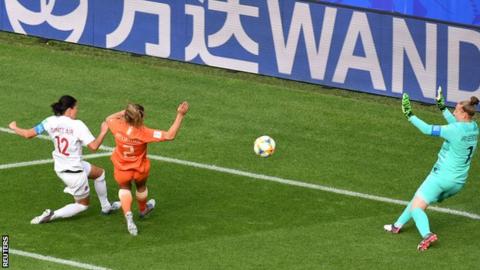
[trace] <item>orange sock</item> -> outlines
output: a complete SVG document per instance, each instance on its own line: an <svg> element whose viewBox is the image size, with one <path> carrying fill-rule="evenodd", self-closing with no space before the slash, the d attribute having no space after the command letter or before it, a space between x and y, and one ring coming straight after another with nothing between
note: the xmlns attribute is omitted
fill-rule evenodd
<svg viewBox="0 0 480 270"><path fill-rule="evenodd" d="M132 197L131 191L127 189L119 189L119 197L124 214L131 211Z"/></svg>
<svg viewBox="0 0 480 270"><path fill-rule="evenodd" d="M147 199L148 195L148 190L146 187L145 190L142 192L136 191L136 197L140 212L144 212L146 208Z"/></svg>

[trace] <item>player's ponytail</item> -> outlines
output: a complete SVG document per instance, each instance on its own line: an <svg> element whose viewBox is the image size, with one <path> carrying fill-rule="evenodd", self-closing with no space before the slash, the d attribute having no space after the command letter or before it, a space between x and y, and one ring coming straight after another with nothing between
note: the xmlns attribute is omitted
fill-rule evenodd
<svg viewBox="0 0 480 270"><path fill-rule="evenodd" d="M77 100L73 97L68 95L63 95L59 100L51 105L52 110L54 114L54 115L59 116L63 115L67 109L72 108L76 105Z"/></svg>
<svg viewBox="0 0 480 270"><path fill-rule="evenodd" d="M477 97L473 96L470 98L470 105L475 106L479 104L479 99Z"/></svg>
<svg viewBox="0 0 480 270"><path fill-rule="evenodd" d="M476 111L476 107L479 103L479 99L477 97L473 96L471 96L470 100L461 102L463 109L470 117L473 117Z"/></svg>
<svg viewBox="0 0 480 270"><path fill-rule="evenodd" d="M124 118L125 116L125 121L130 125L135 127L139 127L143 125L144 112L144 108L142 105L129 103L126 108Z"/></svg>

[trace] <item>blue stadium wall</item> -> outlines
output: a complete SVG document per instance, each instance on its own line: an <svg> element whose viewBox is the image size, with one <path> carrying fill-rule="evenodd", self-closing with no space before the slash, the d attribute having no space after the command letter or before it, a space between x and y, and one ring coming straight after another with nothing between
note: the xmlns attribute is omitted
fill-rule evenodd
<svg viewBox="0 0 480 270"><path fill-rule="evenodd" d="M393 13L398 13L422 18L426 18L450 22L469 25L480 25L480 0L312 0L310 1L327 2L337 4L385 11Z"/></svg>
<svg viewBox="0 0 480 270"><path fill-rule="evenodd" d="M254 73L388 96L398 97L405 91L415 100L433 104L436 87L441 85L450 105L474 95L480 96L480 29L404 17L397 15L358 10L328 5L328 3L278 0L84 0L56 1L52 0L0 0L0 29L7 31L105 48Z"/></svg>

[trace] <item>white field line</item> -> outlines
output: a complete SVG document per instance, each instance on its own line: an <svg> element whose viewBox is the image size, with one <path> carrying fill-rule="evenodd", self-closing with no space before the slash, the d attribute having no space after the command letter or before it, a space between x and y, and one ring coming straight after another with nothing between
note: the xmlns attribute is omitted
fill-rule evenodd
<svg viewBox="0 0 480 270"><path fill-rule="evenodd" d="M269 181L287 185L311 189L319 190L327 192L334 193L346 196L361 198L376 201L400 205L407 205L408 201L394 199L352 191L325 186L316 184L308 183L297 180L287 179L271 176L259 174L233 169L216 166L171 158L154 155L147 155L150 159L183 165L193 167L204 169L236 175L243 176L260 180ZM480 220L480 215L468 212L446 208L430 206L428 209L438 212L446 213L454 215L461 216L477 220Z"/></svg>
<svg viewBox="0 0 480 270"><path fill-rule="evenodd" d="M249 172L217 166L182 160L155 155L147 155L150 159L187 166L236 175L243 176L259 180L274 182L287 185L323 191L353 197L399 205L407 205L408 201L394 199L368 194L346 190L316 184L308 183L297 180L288 179ZM464 211L440 207L432 206L428 208L433 211L466 217L471 219L480 220L480 215ZM102 146L101 149L108 151L113 151L114 148L106 146ZM11 133L14 133L11 130L0 127L0 131ZM36 136L40 138L51 140L46 136Z"/></svg>
<svg viewBox="0 0 480 270"><path fill-rule="evenodd" d="M96 270L110 270L107 268L78 262L74 261L56 258L54 257L37 254L14 249L9 249L9 253L20 256L28 257L32 258L49 262L71 266L83 269Z"/></svg>
<svg viewBox="0 0 480 270"><path fill-rule="evenodd" d="M24 162L13 163L7 164L0 164L0 170L14 168L44 164L52 163L55 161L52 159L45 159L41 160L37 160ZM111 153L105 152L103 153L99 153L84 155L83 158L86 159L91 159L100 157L109 156L111 155Z"/></svg>

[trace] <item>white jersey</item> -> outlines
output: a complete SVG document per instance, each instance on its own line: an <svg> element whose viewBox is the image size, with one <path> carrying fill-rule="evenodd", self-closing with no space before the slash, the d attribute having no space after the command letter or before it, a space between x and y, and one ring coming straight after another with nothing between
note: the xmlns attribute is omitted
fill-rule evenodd
<svg viewBox="0 0 480 270"><path fill-rule="evenodd" d="M65 116L52 116L47 118L35 128L37 134L47 131L54 143L54 150L52 154L54 161L54 169L57 172L72 171L79 171L83 170L82 161L82 146L90 144L95 139L85 124L80 120L75 120Z"/></svg>

